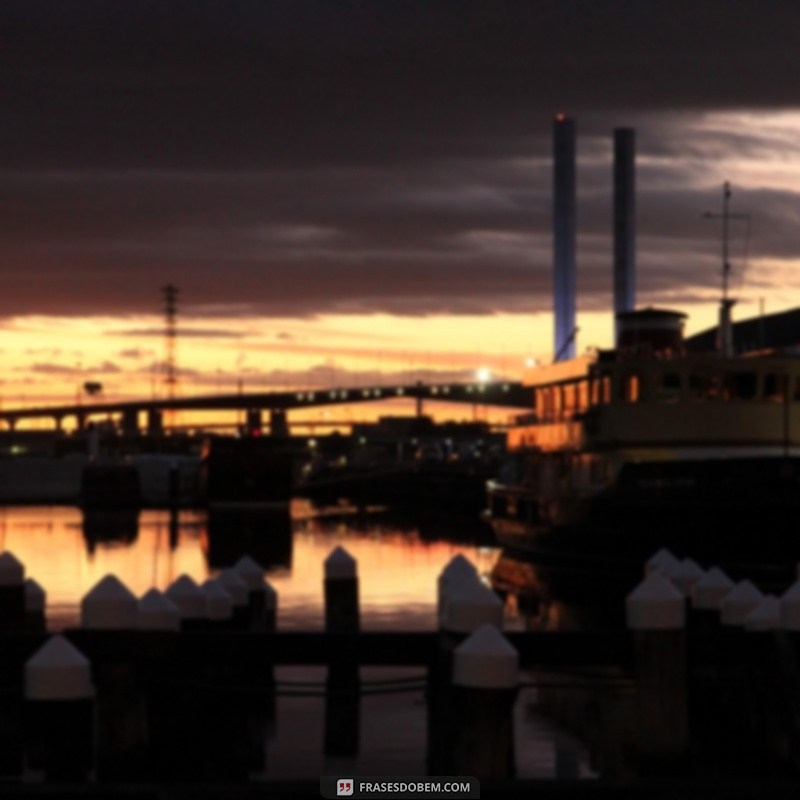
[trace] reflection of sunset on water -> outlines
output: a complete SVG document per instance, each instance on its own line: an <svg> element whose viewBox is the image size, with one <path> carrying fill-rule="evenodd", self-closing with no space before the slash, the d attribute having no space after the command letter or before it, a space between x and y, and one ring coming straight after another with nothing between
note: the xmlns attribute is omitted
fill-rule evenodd
<svg viewBox="0 0 800 800"><path fill-rule="evenodd" d="M139 597L153 586L163 590L183 572L200 582L217 571L209 568L205 515L193 512L181 513L174 550L170 546L170 528L168 512L144 511L139 514L138 531L124 541L114 541L110 535L88 544L80 509L69 507L19 507L0 510L0 549L12 552L25 566L26 575L40 583L47 593L47 611L51 627L75 624L81 599L105 574L114 573ZM279 593L279 626L295 628L322 627L323 561L335 546L343 546L358 560L362 624L366 628L433 628L435 624L436 581L445 563L461 551L486 575L497 558L497 550L439 541L425 542L413 531L405 532L386 524L374 523L357 531L345 516L335 520L306 517L295 520L291 567L268 568L267 577Z"/></svg>

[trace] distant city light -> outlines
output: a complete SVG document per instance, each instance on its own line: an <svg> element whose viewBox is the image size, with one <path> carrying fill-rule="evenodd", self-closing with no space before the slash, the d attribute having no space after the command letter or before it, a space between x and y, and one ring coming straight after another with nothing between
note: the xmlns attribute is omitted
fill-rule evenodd
<svg viewBox="0 0 800 800"><path fill-rule="evenodd" d="M530 357L525 360L525 366L528 367L533 367L537 366L537 362L536 358L532 357Z"/></svg>
<svg viewBox="0 0 800 800"><path fill-rule="evenodd" d="M475 378L478 382L482 383L486 383L490 381L492 376L491 370L486 367L479 367L475 372Z"/></svg>

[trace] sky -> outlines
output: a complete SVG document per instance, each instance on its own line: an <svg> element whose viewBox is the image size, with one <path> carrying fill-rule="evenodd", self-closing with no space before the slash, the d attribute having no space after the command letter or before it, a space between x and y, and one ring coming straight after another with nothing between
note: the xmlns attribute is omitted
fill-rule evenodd
<svg viewBox="0 0 800 800"><path fill-rule="evenodd" d="M637 135L638 304L676 307L688 313L689 333L712 325L720 290L720 224L702 215L720 211L723 181L733 184L732 210L752 217L732 226L733 287L739 318L800 305L797 268L800 203L800 70L795 52L800 6L791 2L589 0L524 2L456 0L225 2L154 0L6 0L0 9L2 117L0 124L0 395L4 407L75 397L85 380L99 380L109 398L163 394L164 343L161 286L178 285L178 391L188 394L297 385L352 385L406 379L465 376L481 365L514 378L527 358L552 358L551 127L558 111L575 118L578 132L578 350L611 344L611 135L614 127L635 127Z"/></svg>

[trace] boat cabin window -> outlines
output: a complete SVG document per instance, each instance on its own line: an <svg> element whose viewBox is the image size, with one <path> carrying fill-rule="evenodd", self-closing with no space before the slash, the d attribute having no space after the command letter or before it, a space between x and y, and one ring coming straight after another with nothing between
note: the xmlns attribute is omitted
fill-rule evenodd
<svg viewBox="0 0 800 800"><path fill-rule="evenodd" d="M596 375L591 378L589 389L590 397L590 404L594 406L609 403L611 399L611 376L607 373Z"/></svg>
<svg viewBox="0 0 800 800"><path fill-rule="evenodd" d="M688 382L689 398L696 400L712 400L720 397L720 376L711 374L699 374L693 373L689 375Z"/></svg>
<svg viewBox="0 0 800 800"><path fill-rule="evenodd" d="M567 384L562 386L563 408L565 412L572 412L576 407L576 386L573 384Z"/></svg>
<svg viewBox="0 0 800 800"><path fill-rule="evenodd" d="M671 373L667 372L659 375L659 382L656 391L658 398L663 401L674 402L680 399L682 379L680 373Z"/></svg>
<svg viewBox="0 0 800 800"><path fill-rule="evenodd" d="M577 407L579 411L586 411L589 407L589 384L587 380L582 380L576 385L577 403Z"/></svg>
<svg viewBox="0 0 800 800"><path fill-rule="evenodd" d="M639 375L634 373L623 375L620 384L620 399L625 402L634 403L640 401L641 381Z"/></svg>
<svg viewBox="0 0 800 800"><path fill-rule="evenodd" d="M559 417L564 407L563 386L557 386L552 388L553 404L553 413Z"/></svg>
<svg viewBox="0 0 800 800"><path fill-rule="evenodd" d="M787 376L778 374L766 374L764 377L764 399L770 402L785 402L787 394Z"/></svg>
<svg viewBox="0 0 800 800"><path fill-rule="evenodd" d="M756 373L750 372L736 372L732 373L726 373L723 377L723 396L725 400L732 399L751 400L755 398L757 393L757 377Z"/></svg>

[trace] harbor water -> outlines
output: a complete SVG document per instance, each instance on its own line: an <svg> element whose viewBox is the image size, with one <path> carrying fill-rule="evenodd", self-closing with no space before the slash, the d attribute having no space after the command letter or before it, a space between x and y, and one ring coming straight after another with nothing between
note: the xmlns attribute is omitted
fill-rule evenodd
<svg viewBox="0 0 800 800"><path fill-rule="evenodd" d="M164 510L87 517L75 507L7 507L0 510L0 549L12 552L47 593L47 620L52 631L78 624L82 597L107 574L114 574L139 597L152 587L164 589L184 572L200 583L249 552L267 569L266 577L279 593L278 630L322 630L324 622L323 595L323 561L336 546L344 547L358 562L361 629L387 631L436 630L436 578L453 555L464 554L487 581L502 553L489 539L465 530L459 521L438 520L432 527L342 508L319 511L302 502L294 502L289 513L271 513L251 518L182 510L177 517ZM268 740L265 778L307 778L346 768L356 774L424 774L426 750L425 675L421 668L361 668L364 686L401 680L407 691L365 694L361 702L359 755L354 759L336 760L323 756L324 667L279 667L276 680L291 690L279 694L274 730ZM536 688L529 685L532 676L522 675L523 685L515 706L515 743L519 778L593 777L587 749L567 733L559 730L538 711ZM511 614L506 624L512 629L521 627L521 615Z"/></svg>

